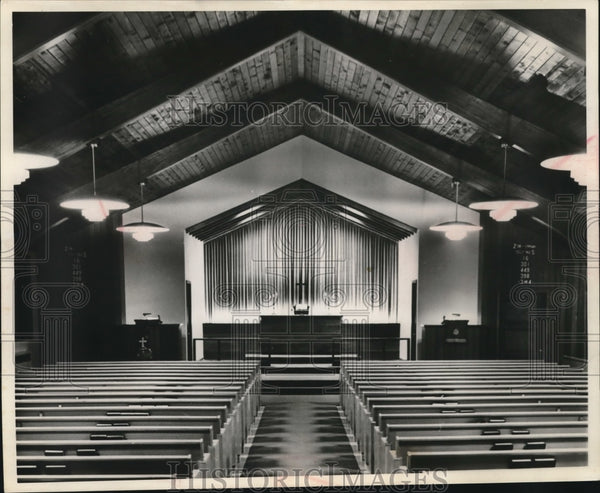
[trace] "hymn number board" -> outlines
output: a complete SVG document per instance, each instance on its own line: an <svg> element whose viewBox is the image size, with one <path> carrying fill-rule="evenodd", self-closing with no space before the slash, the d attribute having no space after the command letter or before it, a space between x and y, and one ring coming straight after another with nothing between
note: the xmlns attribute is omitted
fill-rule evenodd
<svg viewBox="0 0 600 493"><path fill-rule="evenodd" d="M534 258L533 258L536 254L536 244L527 244L513 243L513 251L518 260L518 282L521 284L532 284L532 265Z"/></svg>

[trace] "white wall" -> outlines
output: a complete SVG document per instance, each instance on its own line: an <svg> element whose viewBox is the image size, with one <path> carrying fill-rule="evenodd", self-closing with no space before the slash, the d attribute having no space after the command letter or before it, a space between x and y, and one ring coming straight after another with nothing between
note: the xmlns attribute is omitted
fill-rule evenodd
<svg viewBox="0 0 600 493"><path fill-rule="evenodd" d="M475 234L460 242L449 241L442 234L429 231L428 226L452 219L454 211L453 203L331 149L303 136L294 139L153 202L144 207L147 220L170 226L170 232L143 245L127 238L124 245L126 318L128 323L145 311L157 312L168 322L183 322L185 313L184 296L185 278L189 279L193 263L184 261L184 229L190 226L298 179L302 178L418 228L419 234L404 242L400 249L402 267L400 291L407 301L406 309L401 314L403 336L408 334L410 323L410 284L417 274L419 279L418 324L439 324L444 314L459 313L473 323L481 322L478 307L478 254L479 236ZM458 218L478 224L479 214L461 206ZM139 211L124 213L124 222L138 219ZM195 334L197 330L199 310L193 310ZM198 293L198 281L193 281L192 292Z"/></svg>
<svg viewBox="0 0 600 493"><path fill-rule="evenodd" d="M400 337L410 337L411 313L412 282L418 279L418 273L419 265L418 261L419 255L419 233L416 234L398 243L398 311L400 327Z"/></svg>
<svg viewBox="0 0 600 493"><path fill-rule="evenodd" d="M191 298L192 314L191 318L192 326L192 338L201 338L203 335L202 324L206 319L205 291L204 280L204 244L205 243L185 233L184 238L185 264L185 279L191 283ZM200 340L196 346L196 355L203 355L203 344Z"/></svg>
<svg viewBox="0 0 600 493"><path fill-rule="evenodd" d="M183 323L185 314L185 282L184 237L186 228L275 189L301 178L301 161L303 142L295 139L170 194L144 206L145 219L170 227L170 232L155 236L149 243L139 243L126 234L124 241L125 285L125 311L126 323L131 323L144 312L149 311L160 314L164 322ZM139 220L139 209L123 214L123 223Z"/></svg>

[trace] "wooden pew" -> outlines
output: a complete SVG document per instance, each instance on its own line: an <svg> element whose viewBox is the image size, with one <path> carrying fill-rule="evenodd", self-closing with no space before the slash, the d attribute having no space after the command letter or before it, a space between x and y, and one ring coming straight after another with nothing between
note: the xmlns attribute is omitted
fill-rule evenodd
<svg viewBox="0 0 600 493"><path fill-rule="evenodd" d="M148 454L136 455L120 455L72 456L29 456L17 457L17 469L19 473L24 474L117 474L121 473L132 474L171 474L176 463L183 470L187 464L193 464L192 454L180 454L170 455L164 454L152 455ZM27 469L23 466L34 466Z"/></svg>
<svg viewBox="0 0 600 493"><path fill-rule="evenodd" d="M411 452L407 453L407 466L410 471L425 470L440 468L450 470L465 469L465 464L468 464L468 469L520 468L563 467L587 465L587 448L566 448L564 449L542 450L505 450L447 451L441 450L435 451Z"/></svg>
<svg viewBox="0 0 600 493"><path fill-rule="evenodd" d="M389 471L400 463L396 453L396 440L408 440L411 444L426 435L432 448L440 447L465 449L474 444L486 444L495 437L489 434L516 429L515 424L506 424L508 420L526 420L531 427L516 431L547 434L557 429L566 437L564 442L558 442L558 448L567 449L574 443L585 448L586 441L580 441L587 427L587 374L583 371L563 365L524 361L484 361L402 362L388 361L367 362L354 361L341 364L341 403L365 460L371 467L372 472L378 470ZM463 437L451 445L452 437ZM568 423L561 427L555 423ZM437 441L444 437L448 442Z"/></svg>
<svg viewBox="0 0 600 493"><path fill-rule="evenodd" d="M536 421L530 418L525 420L500 423L479 423L475 422L463 423L453 423L449 422L408 424L404 423L387 423L384 429L388 444L392 447L397 438L419 437L429 435L478 435L503 437L507 435L511 435L513 430L526 430L530 433L562 433L575 432L579 433L587 431L588 421Z"/></svg>
<svg viewBox="0 0 600 493"><path fill-rule="evenodd" d="M478 450L484 451L495 450L521 450L525 452L531 450L546 450L549 454L553 449L570 448L585 448L587 444L587 433L536 433L525 435L506 435L502 436L470 435L427 436L409 437L396 437L395 444L397 457L405 464L409 453L433 451Z"/></svg>
<svg viewBox="0 0 600 493"><path fill-rule="evenodd" d="M95 477L99 479L114 477L169 477L170 470L164 470L164 457L172 457L175 462L197 471L201 469L209 472L217 467L232 468L242 451L244 440L258 411L260 376L257 362L240 365L222 362L135 362L118 364L104 363L59 365L16 375L16 414L19 474L31 481L42 481L47 477ZM149 464L153 463L155 455L163 457L163 467L143 466L141 456L147 458ZM128 469L123 457L130 457L132 466ZM64 380L48 378L57 375Z"/></svg>

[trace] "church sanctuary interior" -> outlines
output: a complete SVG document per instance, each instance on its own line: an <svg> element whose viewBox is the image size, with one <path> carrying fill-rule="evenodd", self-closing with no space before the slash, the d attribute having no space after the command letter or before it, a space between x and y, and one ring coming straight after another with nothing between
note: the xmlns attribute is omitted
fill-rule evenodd
<svg viewBox="0 0 600 493"><path fill-rule="evenodd" d="M3 185L2 221L12 220L15 247L1 255L14 266L14 410L10 443L15 480L33 486L64 481L127 481L262 476L321 472L325 476L402 472L501 470L503 475L582 467L589 466L588 421L588 262L598 261L587 240L592 206L586 190L597 187L597 130L589 128L586 81L586 10L493 10L12 12L13 145L10 172L14 188Z"/></svg>

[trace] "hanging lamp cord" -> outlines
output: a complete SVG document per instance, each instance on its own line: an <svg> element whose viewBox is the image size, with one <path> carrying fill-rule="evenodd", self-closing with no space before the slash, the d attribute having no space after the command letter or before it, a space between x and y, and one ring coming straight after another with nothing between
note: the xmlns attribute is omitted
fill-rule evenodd
<svg viewBox="0 0 600 493"><path fill-rule="evenodd" d="M90 145L92 153L92 157L93 177L93 193L95 197L96 195L96 180L95 159L95 147L96 149L98 145L99 144L95 143L90 144Z"/></svg>
<svg viewBox="0 0 600 493"><path fill-rule="evenodd" d="M141 206L141 222L144 223L144 211L143 207L144 201L144 195L143 191L145 183L144 182L140 182L140 186Z"/></svg>
<svg viewBox="0 0 600 493"><path fill-rule="evenodd" d="M458 193L459 183L460 182L456 181L452 183L455 187L456 188L455 193L455 222L459 222L457 221L458 213Z"/></svg>
<svg viewBox="0 0 600 493"><path fill-rule="evenodd" d="M507 143L503 143L502 146L504 150L504 156L503 175L502 196L503 197L507 196L506 195L505 189L506 187L506 179L507 161L507 157L508 149L509 145Z"/></svg>

